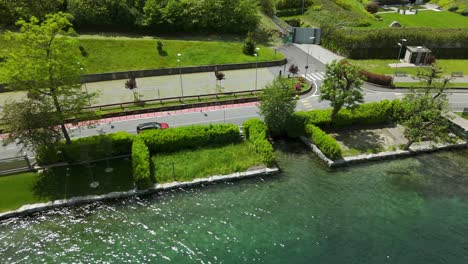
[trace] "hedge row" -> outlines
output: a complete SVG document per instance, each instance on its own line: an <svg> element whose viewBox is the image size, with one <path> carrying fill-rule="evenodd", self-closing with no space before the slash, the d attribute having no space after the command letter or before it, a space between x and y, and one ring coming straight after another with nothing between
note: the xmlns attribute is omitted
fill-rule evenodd
<svg viewBox="0 0 468 264"><path fill-rule="evenodd" d="M317 147L321 150L324 155L333 160L338 159L342 157L342 152L340 146L335 139L326 133L316 126L311 124L307 124L305 128L306 134Z"/></svg>
<svg viewBox="0 0 468 264"><path fill-rule="evenodd" d="M372 125L388 123L393 121L394 117L394 113L398 107L400 101L396 99L392 101L386 100L378 102L362 104L354 109L341 109L338 113L333 123L331 123L331 109L304 111L297 112L288 120L287 131L287 135L290 137L297 137L305 134L305 128L307 124L312 124L322 128L335 128L356 125Z"/></svg>
<svg viewBox="0 0 468 264"><path fill-rule="evenodd" d="M220 146L239 142L241 140L238 127L233 124L217 124L215 125L212 124L208 125L197 125L185 127L180 127L161 130L151 130L140 133L139 137L141 137L152 153L167 152L172 152L184 149L192 149L209 146Z"/></svg>
<svg viewBox="0 0 468 264"><path fill-rule="evenodd" d="M40 165L52 164L62 162L78 162L82 161L93 160L122 155L129 154L131 153L131 146L135 136L125 132L118 132L116 133L80 138L72 140L72 144L67 144L63 141L53 146L44 146L39 148L36 152L36 162Z"/></svg>
<svg viewBox="0 0 468 264"><path fill-rule="evenodd" d="M385 75L377 74L372 73L365 70L360 70L360 74L364 77L366 81L372 83L384 86L393 86L393 77ZM347 60L343 60L339 62L345 64L350 64Z"/></svg>
<svg viewBox="0 0 468 264"><path fill-rule="evenodd" d="M432 51L437 58L468 58L468 29L456 29L410 28L383 28L385 29L362 30L337 30L328 35L322 37L322 45L340 54L353 59L392 59L396 56L398 49L397 43L403 38L409 39L404 45L411 46L425 46L432 50Z"/></svg>
<svg viewBox="0 0 468 264"><path fill-rule="evenodd" d="M274 161L274 151L272 146L267 138L267 127L264 122L259 119L249 119L243 123L243 130L246 138L254 144L256 152L261 155L263 162L267 165L271 165Z"/></svg>
<svg viewBox="0 0 468 264"><path fill-rule="evenodd" d="M149 150L144 141L140 138L136 138L133 142L132 147L132 162L134 181L138 189L147 189L152 185L151 176L150 154Z"/></svg>
<svg viewBox="0 0 468 264"><path fill-rule="evenodd" d="M393 84L393 77L391 76L384 75L372 73L364 70L361 70L360 73L365 79L368 82L384 86L392 86Z"/></svg>

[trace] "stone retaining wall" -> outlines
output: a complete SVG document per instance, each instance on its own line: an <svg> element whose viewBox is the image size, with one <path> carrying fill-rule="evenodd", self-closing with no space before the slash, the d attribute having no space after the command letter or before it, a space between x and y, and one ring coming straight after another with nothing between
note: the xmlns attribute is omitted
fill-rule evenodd
<svg viewBox="0 0 468 264"><path fill-rule="evenodd" d="M268 175L280 172L276 166L272 168L265 168L243 172L239 172L227 175L218 175L205 178L199 178L186 182L174 182L162 184L156 184L152 187L144 190L133 190L126 192L114 192L102 195L92 195L52 201L51 202L25 205L16 210L3 213L0 213L0 220L16 217L20 217L43 211L65 207L74 206L91 203L99 201L105 201L130 197L135 196L140 196L152 194L157 192L171 190L186 187L194 187L206 184L249 178L262 175Z"/></svg>
<svg viewBox="0 0 468 264"><path fill-rule="evenodd" d="M315 144L314 144L307 138L302 136L300 138L307 146L311 148L314 153L322 160L326 163L328 167L337 167L346 165L351 164L360 163L370 161L393 159L411 156L423 153L428 153L436 151L444 150L461 149L468 148L468 143L465 141L453 144L438 144L434 147L430 146L423 146L413 147L409 150L400 150L383 152L375 154L365 154L349 157L345 157L338 160L334 161L326 157Z"/></svg>

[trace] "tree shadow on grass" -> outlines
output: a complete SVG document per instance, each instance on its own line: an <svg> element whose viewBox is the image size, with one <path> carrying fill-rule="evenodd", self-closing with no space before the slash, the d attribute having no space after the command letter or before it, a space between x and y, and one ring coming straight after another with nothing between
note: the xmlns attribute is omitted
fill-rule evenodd
<svg viewBox="0 0 468 264"><path fill-rule="evenodd" d="M81 196L103 194L118 191L127 191L133 189L133 180L131 166L131 162L124 159L109 160L109 166L113 168L113 172L106 172L107 162L104 161L96 163L87 164L73 165L48 169L39 174L38 179L33 187L33 191L35 195L41 198L45 198L52 200ZM93 188L89 185L95 181L99 182L98 188ZM68 173L66 168L69 168Z"/></svg>

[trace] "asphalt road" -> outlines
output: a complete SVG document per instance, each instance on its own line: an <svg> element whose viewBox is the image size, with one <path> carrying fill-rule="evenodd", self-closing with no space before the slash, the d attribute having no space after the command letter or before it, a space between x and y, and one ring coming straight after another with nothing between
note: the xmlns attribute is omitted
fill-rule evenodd
<svg viewBox="0 0 468 264"><path fill-rule="evenodd" d="M140 123L153 121L164 122L168 123L172 127L183 126L197 124L220 123L232 123L240 125L247 119L255 117L260 117L258 107L254 106L238 108L238 107L202 112L193 112L177 114L167 114L166 116L154 118L129 120L103 124L99 124L92 127L82 127L71 131L72 138L83 137L120 131L125 131L136 134L136 126ZM403 97L404 90L391 90L375 87L367 84L364 86L365 102L374 102L386 99L390 100ZM329 102L318 102L319 91L315 91L307 97L303 97L298 101L297 110L323 109L329 107ZM459 91L448 92L448 97L452 111L462 111L468 108L468 93L463 93ZM306 64L306 54L295 47L281 51L290 59L288 66L292 63L297 65L303 69ZM10 144L6 146L0 145L0 158L4 158L16 156L23 154L15 144ZM309 56L309 71L323 71L325 68L323 64ZM319 88L322 82L319 80L315 82ZM271 69L277 71L279 68ZM30 155L33 153L26 153Z"/></svg>

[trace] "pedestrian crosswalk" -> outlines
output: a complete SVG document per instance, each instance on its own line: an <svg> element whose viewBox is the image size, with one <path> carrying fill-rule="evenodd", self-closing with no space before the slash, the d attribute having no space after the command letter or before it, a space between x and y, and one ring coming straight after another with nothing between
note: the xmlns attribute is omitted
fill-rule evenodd
<svg viewBox="0 0 468 264"><path fill-rule="evenodd" d="M314 72L303 75L305 74L300 75L305 78L309 81L320 81L324 79L325 77L325 73L323 72Z"/></svg>

